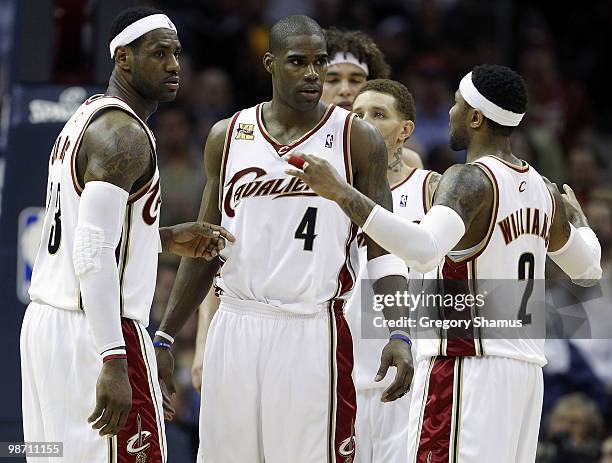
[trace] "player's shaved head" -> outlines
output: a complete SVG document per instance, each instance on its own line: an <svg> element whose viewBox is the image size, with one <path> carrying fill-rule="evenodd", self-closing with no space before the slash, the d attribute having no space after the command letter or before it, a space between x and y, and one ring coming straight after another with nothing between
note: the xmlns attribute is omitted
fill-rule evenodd
<svg viewBox="0 0 612 463"><path fill-rule="evenodd" d="M282 18L273 25L270 32L269 43L269 51L273 54L278 54L287 48L287 38L302 35L315 35L319 36L325 40L325 35L323 30L319 24L313 19L304 15L293 15Z"/></svg>

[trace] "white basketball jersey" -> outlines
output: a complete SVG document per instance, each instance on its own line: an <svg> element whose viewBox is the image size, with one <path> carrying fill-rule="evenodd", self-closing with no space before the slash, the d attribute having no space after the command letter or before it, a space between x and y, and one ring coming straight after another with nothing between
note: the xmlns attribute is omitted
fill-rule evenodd
<svg viewBox="0 0 612 463"><path fill-rule="evenodd" d="M543 365L547 362L544 355L544 310L529 313L527 307L537 307L543 309L544 295L544 275L546 255L555 208L553 197L539 173L525 162L521 168L494 156L484 156L474 162L489 177L494 189L493 212L487 235L481 243L469 249L449 252L441 271L445 280L465 280L471 294L486 294L486 305L464 312L474 321L482 318L504 320L509 326L491 328L480 323L472 324L468 338L452 336L447 332L438 338L423 342L419 339L419 358L437 355L462 356L486 355L507 357Z"/></svg>
<svg viewBox="0 0 612 463"><path fill-rule="evenodd" d="M82 104L66 124L55 142L50 156L46 208L41 240L33 271L30 296L33 301L68 310L87 310L82 303L72 256L80 199L83 188L79 183L76 173L76 157L84 132L97 113L110 108L123 110L133 116L141 125L149 137L155 169L153 176L143 187L129 196L120 243L115 252L119 271L121 316L137 320L147 326L156 280L159 234L159 206L161 202L160 182L156 159L154 136L146 125L126 103L119 98L100 95L94 95Z"/></svg>
<svg viewBox="0 0 612 463"><path fill-rule="evenodd" d="M221 254L224 263L216 283L222 294L240 299L258 301L277 307L281 310L296 313L313 313L322 309L321 305L334 300L344 301L352 289L355 275L349 257L349 250L357 229L336 203L318 196L302 181L285 173L292 166L281 157L293 152L315 154L327 160L348 182L352 181L350 158L350 131L354 115L331 104L317 126L289 145L281 145L266 130L262 121L263 103L238 113L231 119L226 137L222 167L220 195L221 225L234 234L237 242L228 244Z"/></svg>
<svg viewBox="0 0 612 463"><path fill-rule="evenodd" d="M381 353L389 338L389 331L386 327L376 330L376 339L362 338L362 333L366 332L370 336L374 334L373 321L362 319L362 301L361 297L362 281L369 279L366 267L367 261L367 249L363 232L359 229L357 237L358 249L359 273L353 294L348 302L346 318L353 335L354 363L354 381L357 390L378 387L386 387L393 381L393 375L388 375L383 382L373 382L379 366ZM430 206L429 203L428 184L432 171L415 169L409 175L406 179L399 184L391 187L393 200L393 212L408 220L418 222L423 218ZM410 278L421 279L423 274L411 271ZM371 325L362 330L362 321Z"/></svg>

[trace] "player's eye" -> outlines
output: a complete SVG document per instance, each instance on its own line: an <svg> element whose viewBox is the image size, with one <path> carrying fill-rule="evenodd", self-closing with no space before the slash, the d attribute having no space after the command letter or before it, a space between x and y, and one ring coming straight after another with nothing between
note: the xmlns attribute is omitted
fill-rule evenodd
<svg viewBox="0 0 612 463"><path fill-rule="evenodd" d="M340 79L339 79L335 77L330 77L332 78L326 78L326 83L331 84L336 84L340 82Z"/></svg>
<svg viewBox="0 0 612 463"><path fill-rule="evenodd" d="M154 56L161 58L163 58L165 54L164 51L160 50L159 50L155 52L154 51Z"/></svg>
<svg viewBox="0 0 612 463"><path fill-rule="evenodd" d="M384 113L383 113L379 111L378 111L376 112L375 112L374 116L375 118L384 119L385 117Z"/></svg>
<svg viewBox="0 0 612 463"><path fill-rule="evenodd" d="M364 113L360 112L355 112L355 113L357 116L358 117L362 119L364 118Z"/></svg>
<svg viewBox="0 0 612 463"><path fill-rule="evenodd" d="M295 59L291 59L290 62L293 65L298 66L302 64L302 59L298 58L293 58Z"/></svg>
<svg viewBox="0 0 612 463"><path fill-rule="evenodd" d="M319 66L323 66L327 65L328 61L327 58L319 58L321 59L317 59L316 64Z"/></svg>

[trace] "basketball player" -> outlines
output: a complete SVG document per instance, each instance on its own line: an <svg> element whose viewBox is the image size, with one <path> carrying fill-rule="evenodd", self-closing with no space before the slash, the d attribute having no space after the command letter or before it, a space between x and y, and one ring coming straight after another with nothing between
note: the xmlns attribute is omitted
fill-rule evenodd
<svg viewBox="0 0 612 463"><path fill-rule="evenodd" d="M467 149L467 164L453 166L442 176L436 191L434 205L418 225L386 211L347 184L322 158L295 154L306 162L302 170L289 169L290 173L305 182L320 195L333 200L374 240L412 265L428 271L446 255L442 272L445 279L464 279L473 285L484 279L496 280L544 279L544 267L547 254L577 283L592 284L601 277L599 242L581 213L568 222L563 199L554 185L548 183L531 167L511 153L509 135L522 119L528 103L523 78L505 66L482 65L476 67L462 79L450 112L450 139L453 150ZM442 337L425 342L419 337L417 356L419 361L412 390L408 462L534 462L543 396L542 367L546 362L543 352L543 339L527 338ZM520 308L499 300L507 319L516 318ZM521 322L539 314L522 314Z"/></svg>
<svg viewBox="0 0 612 463"><path fill-rule="evenodd" d="M325 31L329 60L328 71L323 87L321 102L328 104L335 104L351 112L354 99L368 79L385 79L389 77L390 69L386 62L383 54L371 38L360 31L341 31L333 27ZM209 325L211 320L219 305L219 301L213 294L206 297L198 316L198 338L205 341L206 335L202 330ZM404 148L399 158L393 161L393 169L403 171L405 166L424 168L419 155L411 150ZM192 375L194 386L199 392L201 383L204 343L197 342L192 369Z"/></svg>
<svg viewBox="0 0 612 463"><path fill-rule="evenodd" d="M354 291L347 305L347 318L354 340L354 375L357 399L356 441L357 445L355 463L388 462L405 461L408 439L408 422L410 397L405 397L392 403L381 402L381 391L388 385L389 381L374 382L380 359L379 353L385 345L383 339L362 339L362 333L369 328L362 328L362 284L369 278L365 268L366 250L363 233L357 235L359 246L360 271ZM415 126L414 100L407 88L399 82L385 79L368 80L361 88L353 104L353 111L361 118L369 122L379 130L385 141L388 155L387 177L392 191L394 212L411 221L420 221L430 206L432 192L440 177L438 173L406 166L402 160L402 150L405 140L409 138ZM420 276L410 272L410 282ZM371 336L373 327L369 327Z"/></svg>
<svg viewBox="0 0 612 463"><path fill-rule="evenodd" d="M209 329L204 356L199 459L207 463L292 461L297 463L352 462L354 451L355 390L351 379L352 343L342 310L355 278L348 253L357 229L336 205L317 196L302 182L285 175L288 155L299 149L315 150L331 162L335 171L366 194L391 207L391 195L386 177L386 148L378 130L341 108L319 102L327 68L327 52L324 33L316 22L307 16L289 16L278 21L270 31L270 47L262 62L272 77L273 99L244 110L214 126L204 148L208 182L203 196L200 219L222 224L237 237L235 245L226 247L220 256L223 262L216 284L222 301ZM204 298L219 265L183 259L161 328L164 336L173 337ZM381 293L406 289L406 266L374 243L368 243L368 269ZM382 355L397 368L396 378L385 392L389 401L404 395L411 381L411 349L404 335L392 337ZM169 350L157 349L160 378L172 393L172 357Z"/></svg>
<svg viewBox="0 0 612 463"><path fill-rule="evenodd" d="M360 31L342 31L335 28L331 28L326 31L327 44L330 61L321 99L324 103L335 104L348 110L352 110L353 103L362 86L370 79L389 79L390 69L383 54L371 37ZM417 168L423 169L423 164L419 154L407 147L403 147L400 160L394 162Z"/></svg>
<svg viewBox="0 0 612 463"><path fill-rule="evenodd" d="M223 247L223 237L234 238L218 226L193 223L159 229L160 184L153 136L145 122L161 101L173 101L178 90L180 45L174 25L160 10L142 7L125 11L116 17L111 27L110 52L114 67L106 94L93 96L83 103L63 128L51 151L45 215L41 242L34 267L30 295L32 300L25 313L21 335L22 384L24 437L26 441L63 441L63 462L166 461L162 398L157 379L153 345L146 331L155 284L158 251L169 251L184 256L214 258Z"/></svg>
<svg viewBox="0 0 612 463"><path fill-rule="evenodd" d="M387 79L390 73L390 69L383 54L371 37L360 31L342 31L335 28L331 28L325 31L329 58L328 72L323 87L321 99L323 103L336 105L351 111L355 98L364 84L370 79ZM207 295L198 313L198 336L192 367L192 381L195 389L200 392L202 376L202 366L205 342L206 334L203 330L209 326L213 316L219 306L219 299L215 297L214 293ZM423 164L418 153L404 146L401 151L393 151L394 158L389 165L400 177L407 168L423 168Z"/></svg>

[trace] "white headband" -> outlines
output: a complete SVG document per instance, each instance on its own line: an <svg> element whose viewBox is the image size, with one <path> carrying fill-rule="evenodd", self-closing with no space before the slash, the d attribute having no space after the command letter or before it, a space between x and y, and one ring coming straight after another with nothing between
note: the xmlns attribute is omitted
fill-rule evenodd
<svg viewBox="0 0 612 463"><path fill-rule="evenodd" d="M475 87L472 80L472 71L464 76L460 83L459 90L462 96L467 103L476 109L481 110L485 117L503 126L510 126L514 127L519 125L525 113L515 113L511 111L503 109L483 96Z"/></svg>
<svg viewBox="0 0 612 463"><path fill-rule="evenodd" d="M358 60L352 53L348 52L344 53L345 52L337 52L334 57L330 60L329 65L334 65L343 63L347 63L355 65L360 68L365 72L367 78L369 75L369 69L367 64Z"/></svg>
<svg viewBox="0 0 612 463"><path fill-rule="evenodd" d="M117 47L129 44L143 35L155 29L161 28L170 29L177 32L176 28L170 19L165 14L156 14L147 16L129 25L114 38L110 43L110 52L111 58L113 58Z"/></svg>

